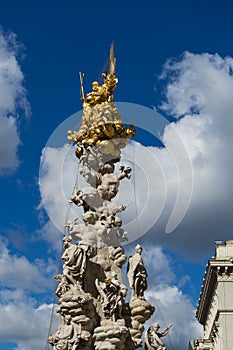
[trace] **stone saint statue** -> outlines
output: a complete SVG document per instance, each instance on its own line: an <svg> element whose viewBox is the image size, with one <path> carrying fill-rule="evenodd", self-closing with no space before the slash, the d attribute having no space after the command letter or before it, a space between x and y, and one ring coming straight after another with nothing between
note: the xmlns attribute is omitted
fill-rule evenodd
<svg viewBox="0 0 233 350"><path fill-rule="evenodd" d="M160 325L157 323L153 323L151 327L150 326L145 335L145 350L167 350L167 348L162 341L161 338L162 337L168 334L169 330L172 326L173 325L169 325L169 326L165 328L163 332L159 332Z"/></svg>
<svg viewBox="0 0 233 350"><path fill-rule="evenodd" d="M81 285L82 287L84 275L86 269L88 250L89 247L86 245L73 244L72 242L72 238L71 236L67 236L63 239L64 243L63 248L64 251L61 258L63 260L65 260L63 268L63 274L68 282L72 284L73 285Z"/></svg>
<svg viewBox="0 0 233 350"><path fill-rule="evenodd" d="M123 303L123 299L126 295L126 288L118 281L117 274L113 272L111 276L111 278L106 278L104 282L100 282L97 278L95 282L96 286L96 287L101 297L101 302L103 313L104 318L106 319L110 319L115 322L118 318L122 318L121 312L122 310Z"/></svg>
<svg viewBox="0 0 233 350"><path fill-rule="evenodd" d="M135 254L129 258L127 272L130 288L132 288L132 297L135 298L144 298L144 292L147 288L148 287L147 282L147 272L144 266L143 260L141 256L142 251L142 247L138 244L135 248Z"/></svg>

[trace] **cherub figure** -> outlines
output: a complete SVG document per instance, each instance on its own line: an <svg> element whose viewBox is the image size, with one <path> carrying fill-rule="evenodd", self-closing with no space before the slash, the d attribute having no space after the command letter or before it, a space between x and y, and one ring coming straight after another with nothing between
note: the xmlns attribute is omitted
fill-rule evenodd
<svg viewBox="0 0 233 350"><path fill-rule="evenodd" d="M69 290L69 285L65 276L61 274L57 274L55 277L55 278L58 282L58 284L57 288L55 292L56 295L60 297Z"/></svg>
<svg viewBox="0 0 233 350"><path fill-rule="evenodd" d="M108 240L108 245L115 246L113 247L118 247L122 242L127 241L128 241L127 234L127 232L121 227L122 225L122 221L120 218L113 216L109 226L107 230Z"/></svg>
<svg viewBox="0 0 233 350"><path fill-rule="evenodd" d="M168 334L169 331L172 326L171 324L164 329L164 331L160 332L158 331L160 327L161 326L157 323L153 323L152 326L150 326L145 335L145 350L167 350L167 348L162 341L161 338Z"/></svg>
<svg viewBox="0 0 233 350"><path fill-rule="evenodd" d="M92 186L96 188L99 185L98 174L95 170L91 169L86 165L84 165L80 170L80 174L83 176L84 180Z"/></svg>
<svg viewBox="0 0 233 350"><path fill-rule="evenodd" d="M88 106L93 106L100 103L104 102L106 99L106 90L105 86L100 86L98 82L96 81L95 80L92 84L92 91L86 95L86 97L83 101L83 108L85 108Z"/></svg>
<svg viewBox="0 0 233 350"><path fill-rule="evenodd" d="M111 201L111 199L115 197L117 194L119 186L119 180L117 175L113 173L105 173L101 178L101 183L97 188L98 191L100 195L103 200Z"/></svg>
<svg viewBox="0 0 233 350"><path fill-rule="evenodd" d="M78 188L75 188L73 193L69 201L69 202L73 203L72 202L78 206L83 206L84 210L84 212L91 210L95 211L95 208L102 206L103 202L98 190L93 187L89 186L82 188L82 190L78 190Z"/></svg>
<svg viewBox="0 0 233 350"><path fill-rule="evenodd" d="M101 183L100 184L97 188L98 191L102 199L109 201L111 201L111 199L115 197L118 191L120 180L121 180L126 177L130 179L130 175L131 169L130 167L120 166L121 173L117 174L110 172L105 172L100 178Z"/></svg>
<svg viewBox="0 0 233 350"><path fill-rule="evenodd" d="M78 217L77 217L72 221L68 221L65 227L68 227L69 234L72 238L74 240L79 242L79 246L89 246L88 255L89 256L94 256L95 254L96 243L97 239L96 230L96 221L98 220L98 216L95 212L91 211L87 211L82 216L84 223L77 223Z"/></svg>

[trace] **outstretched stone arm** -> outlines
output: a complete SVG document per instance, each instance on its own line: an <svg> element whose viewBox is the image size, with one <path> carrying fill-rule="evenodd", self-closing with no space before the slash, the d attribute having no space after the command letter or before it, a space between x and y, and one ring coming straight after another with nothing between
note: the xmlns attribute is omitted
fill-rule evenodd
<svg viewBox="0 0 233 350"><path fill-rule="evenodd" d="M149 333L150 328L146 333L145 336L145 350L167 350L159 336L158 333L154 333L150 335L149 334Z"/></svg>
<svg viewBox="0 0 233 350"><path fill-rule="evenodd" d="M172 324L168 325L164 330L164 331L159 333L160 336L162 337L168 334L169 331L172 326Z"/></svg>
<svg viewBox="0 0 233 350"><path fill-rule="evenodd" d="M167 349L162 340L160 339L164 336L169 332L169 330L172 326L171 324L164 329L164 331L160 332L159 331L160 325L157 323L153 323L152 326L150 326L145 335L145 350L167 350Z"/></svg>

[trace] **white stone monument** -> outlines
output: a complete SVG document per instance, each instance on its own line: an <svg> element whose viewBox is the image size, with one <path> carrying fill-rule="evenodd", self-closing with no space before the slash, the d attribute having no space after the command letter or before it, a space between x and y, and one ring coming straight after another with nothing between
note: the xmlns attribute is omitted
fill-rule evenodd
<svg viewBox="0 0 233 350"><path fill-rule="evenodd" d="M136 131L133 125L129 126L124 125L114 102L114 90L118 81L115 75L115 68L116 60L111 46L109 72L103 74L105 84L101 85L97 82L92 83L93 91L84 96L83 83L83 75L80 73L81 83L81 96L83 103L83 114L81 128L77 131L68 131L68 139L77 145L76 154L82 166L80 172L88 185L83 188L75 188L70 200L73 206L83 206L83 214L82 219L76 218L64 225L68 228L68 235L63 238L63 273L56 276L58 283L56 293L59 298L59 306L57 310L61 317L61 323L56 332L50 335L48 339L54 350L87 350L91 349L102 350L134 350L142 345L142 336L144 329L144 324L151 316L156 309L145 300L144 292L147 288L147 272L142 259L142 246L136 245L135 253L128 261L128 277L132 293L130 302L126 302L127 287L122 283L122 274L121 269L127 258L121 243L127 239L127 235L117 214L126 208L123 204L117 205L112 201L117 194L120 186L120 182L130 177L131 169L122 165L117 165L121 159L121 149L125 147ZM153 341L153 333L148 336L148 349L158 349Z"/></svg>

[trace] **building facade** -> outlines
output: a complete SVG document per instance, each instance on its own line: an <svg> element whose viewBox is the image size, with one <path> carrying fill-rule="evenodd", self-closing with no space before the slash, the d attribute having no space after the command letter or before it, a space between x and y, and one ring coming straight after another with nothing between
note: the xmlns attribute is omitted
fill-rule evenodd
<svg viewBox="0 0 233 350"><path fill-rule="evenodd" d="M204 337L197 339L194 343L194 350L233 350L233 240L228 240L224 243L218 241L215 243L216 249L215 257L210 259L207 264L201 291L196 316L199 322L203 325L204 331Z"/></svg>

